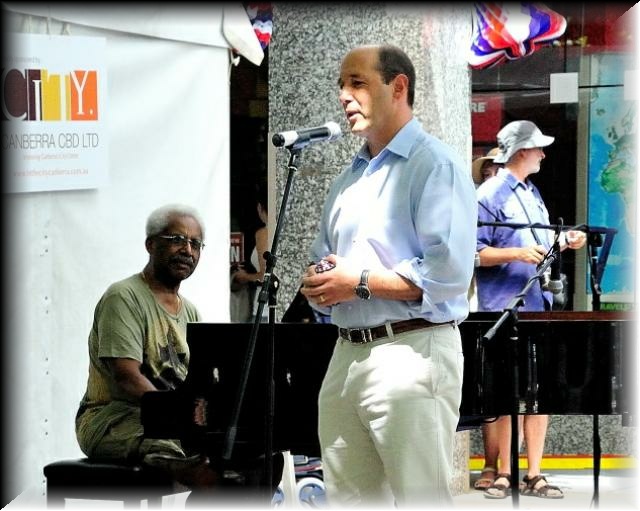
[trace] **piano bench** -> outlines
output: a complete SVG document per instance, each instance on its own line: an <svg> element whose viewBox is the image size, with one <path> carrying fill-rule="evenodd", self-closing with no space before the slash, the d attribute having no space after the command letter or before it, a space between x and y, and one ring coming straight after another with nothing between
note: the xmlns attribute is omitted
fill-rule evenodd
<svg viewBox="0 0 640 511"><path fill-rule="evenodd" d="M172 479L165 473L156 469L139 464L97 459L82 458L54 462L45 466L43 470L46 480L46 494L47 508L65 507L65 499L108 500L123 501L125 508L140 508L142 500L148 500L148 508L162 507L162 496L176 494Z"/></svg>

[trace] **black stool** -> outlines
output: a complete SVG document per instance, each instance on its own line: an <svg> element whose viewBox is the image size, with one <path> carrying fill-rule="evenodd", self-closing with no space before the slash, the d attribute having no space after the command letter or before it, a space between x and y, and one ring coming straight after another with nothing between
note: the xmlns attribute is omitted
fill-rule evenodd
<svg viewBox="0 0 640 511"><path fill-rule="evenodd" d="M162 506L162 497L176 493L171 476L154 468L132 463L83 458L81 459L58 461L45 466L43 471L46 478L47 508L64 507L66 498L123 501L125 508L140 507L141 501L147 499L149 508Z"/></svg>

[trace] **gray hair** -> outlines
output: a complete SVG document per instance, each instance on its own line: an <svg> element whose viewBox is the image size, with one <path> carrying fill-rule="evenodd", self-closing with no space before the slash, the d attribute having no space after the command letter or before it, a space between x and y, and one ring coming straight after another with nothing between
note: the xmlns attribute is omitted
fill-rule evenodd
<svg viewBox="0 0 640 511"><path fill-rule="evenodd" d="M191 217L198 223L202 232L203 240L205 235L205 231L204 224L198 212L195 208L181 204L169 204L154 210L149 216L146 225L146 234L147 238L160 234L163 230L167 228L173 217L177 216L180 217L186 216Z"/></svg>

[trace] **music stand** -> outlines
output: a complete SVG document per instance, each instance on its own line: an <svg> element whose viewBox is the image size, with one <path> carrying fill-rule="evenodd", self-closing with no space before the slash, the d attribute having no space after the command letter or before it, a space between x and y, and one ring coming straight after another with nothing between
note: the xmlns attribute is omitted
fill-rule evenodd
<svg viewBox="0 0 640 511"><path fill-rule="evenodd" d="M337 326L327 323L278 323L274 323L275 343L273 371L275 414L273 442L276 451L297 449L300 455L320 456L317 434L317 396L338 336ZM203 396L207 402L207 425L199 431L206 431L206 449L213 459L219 458L224 448L225 434L231 422L236 390L242 378L241 369L253 323L210 323L196 322L188 324L187 337L191 355L187 383L196 395L204 390ZM271 369L269 338L271 333L260 328L254 355L255 362L248 380L243 407L237 426L238 435L233 458L247 452L252 455L264 451L266 441L260 421L271 404L264 401L265 381Z"/></svg>

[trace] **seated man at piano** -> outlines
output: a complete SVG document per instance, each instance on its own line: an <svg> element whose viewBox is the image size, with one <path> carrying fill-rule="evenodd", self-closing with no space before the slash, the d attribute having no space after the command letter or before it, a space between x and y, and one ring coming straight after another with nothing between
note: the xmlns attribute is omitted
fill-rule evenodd
<svg viewBox="0 0 640 511"><path fill-rule="evenodd" d="M179 293L180 284L193 273L198 264L204 244L204 226L197 211L190 207L181 205L168 205L153 211L147 219L145 245L149 258L143 270L109 286L97 304L88 341L90 359L87 387L76 416L76 434L80 447L88 457L136 461L168 472L176 482L192 490L193 500L202 495L215 495L223 479L205 454L190 451L179 439L146 438L141 420L141 399L147 393L176 390L186 378L189 365L189 350L186 337L187 323L200 321L200 314L194 305ZM194 416L203 411L194 406ZM166 414L177 413L167 408ZM186 491L178 485L178 491Z"/></svg>
<svg viewBox="0 0 640 511"><path fill-rule="evenodd" d="M543 148L553 143L554 137L544 135L534 123L524 120L508 123L497 135L499 150L493 161L502 165L495 177L480 185L477 191L479 221L486 224L497 223L514 223L514 227L483 225L477 229L477 249L479 264L476 273L479 311L503 311L536 273L538 264L542 262L555 241L553 230L538 228L514 228L516 224L525 225L532 224L549 225L549 214L538 190L528 177L540 171L541 163L545 156ZM523 433L527 451L528 468L521 493L546 498L563 498L562 492L558 487L550 485L540 473L540 468L548 423L548 415L521 415L519 431ZM485 490L484 497L497 499L509 497L511 489L510 460L511 424L508 416L502 416L497 421L484 425L483 434L497 439L499 453L497 474L492 484ZM551 310L554 298L552 293L537 280L524 297L523 311L540 311ZM560 249L579 249L586 244L586 236L582 231L571 230L559 234Z"/></svg>

